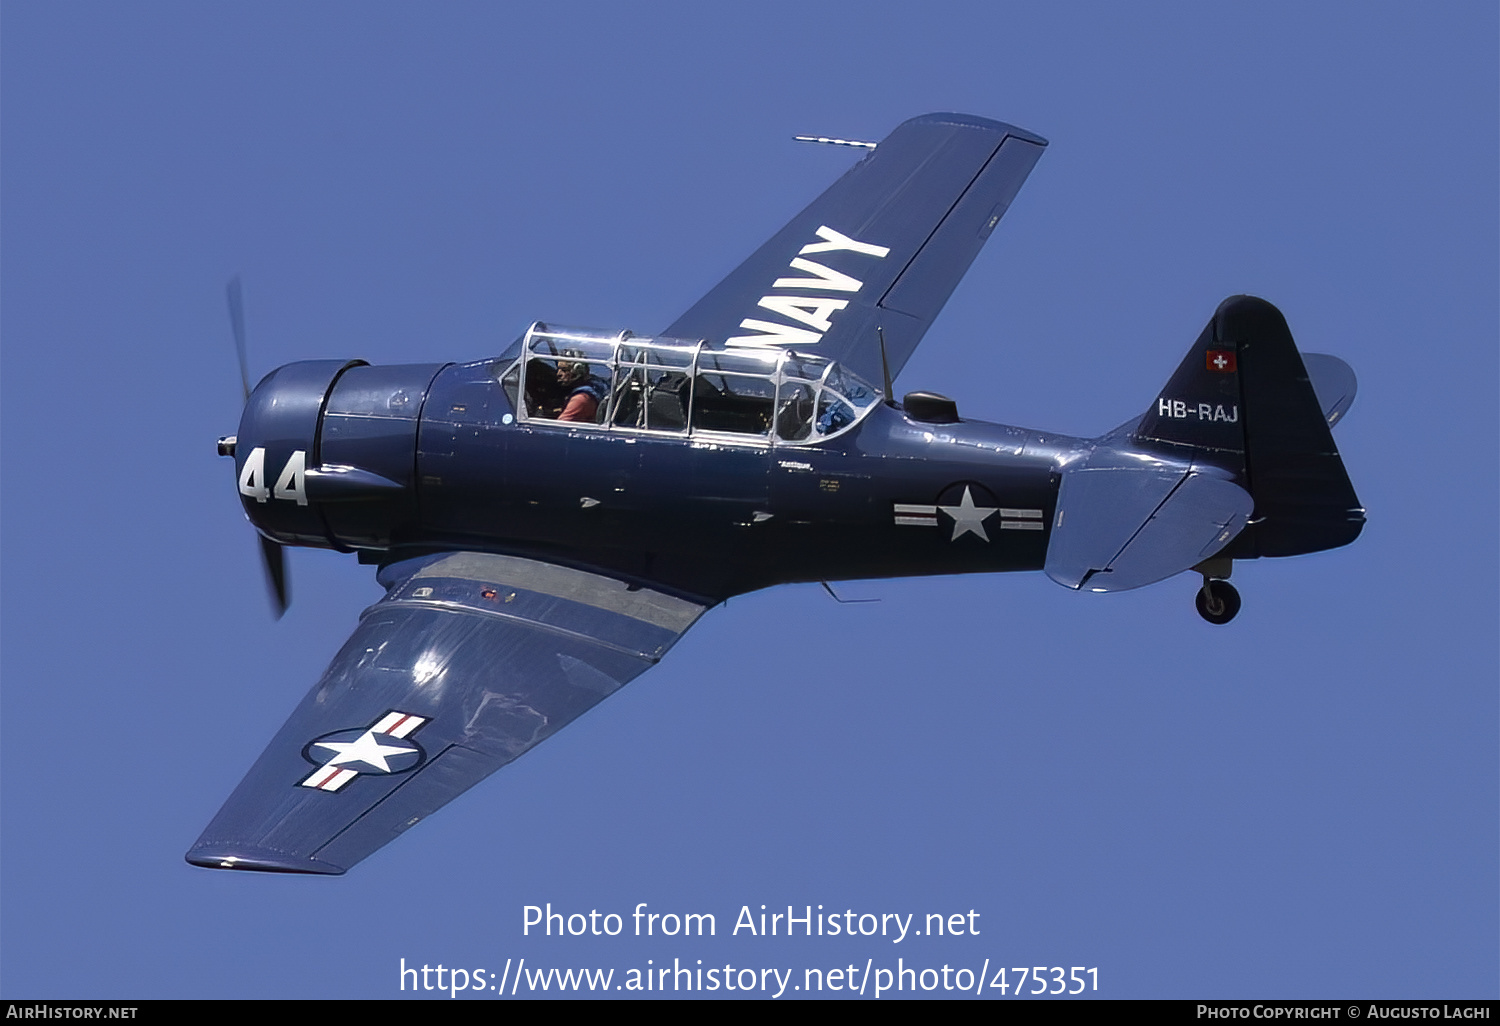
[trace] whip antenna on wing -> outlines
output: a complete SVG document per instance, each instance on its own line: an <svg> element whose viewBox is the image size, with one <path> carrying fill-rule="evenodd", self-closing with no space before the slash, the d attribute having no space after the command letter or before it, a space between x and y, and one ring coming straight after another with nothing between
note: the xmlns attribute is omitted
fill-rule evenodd
<svg viewBox="0 0 1500 1026"><path fill-rule="evenodd" d="M839 139L826 137L804 136L794 136L795 141L844 146L859 147L872 150L876 148L877 143L852 140Z"/></svg>

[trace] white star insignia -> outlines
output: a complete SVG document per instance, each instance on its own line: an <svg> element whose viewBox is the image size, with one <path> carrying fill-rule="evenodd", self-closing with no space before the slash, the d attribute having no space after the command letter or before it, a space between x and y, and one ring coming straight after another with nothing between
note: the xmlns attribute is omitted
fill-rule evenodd
<svg viewBox="0 0 1500 1026"><path fill-rule="evenodd" d="M961 502L958 506L939 506L940 509L954 520L954 529L951 541L955 541L966 533L974 533L986 542L990 540L983 526L984 520L995 513L998 508L976 506L973 502L970 488L966 486Z"/></svg>
<svg viewBox="0 0 1500 1026"><path fill-rule="evenodd" d="M332 750L337 754L324 765L332 767L343 766L353 763L361 763L385 773L391 772L387 759L391 757L412 753L417 750L409 746L384 745L377 739L379 735L373 730L368 730L353 742L317 742L315 747Z"/></svg>

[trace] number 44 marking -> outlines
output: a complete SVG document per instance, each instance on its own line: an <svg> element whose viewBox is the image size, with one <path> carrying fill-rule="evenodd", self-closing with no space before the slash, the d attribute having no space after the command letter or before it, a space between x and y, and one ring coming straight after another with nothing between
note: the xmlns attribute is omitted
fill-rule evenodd
<svg viewBox="0 0 1500 1026"><path fill-rule="evenodd" d="M308 505L305 489L305 474L306 454L304 450L294 450L271 489L266 486L267 476L265 470L265 447L255 447L245 460L239 479L239 490L241 494L252 498L261 503L267 502L269 498L291 500L302 506Z"/></svg>

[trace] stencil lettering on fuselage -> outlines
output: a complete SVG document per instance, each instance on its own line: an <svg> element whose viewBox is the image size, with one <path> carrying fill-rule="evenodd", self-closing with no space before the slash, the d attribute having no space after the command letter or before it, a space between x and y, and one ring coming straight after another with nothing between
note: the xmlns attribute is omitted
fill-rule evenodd
<svg viewBox="0 0 1500 1026"><path fill-rule="evenodd" d="M832 317L849 305L850 299L837 298L837 294L856 294L863 286L863 281L807 257L825 253L848 252L879 258L887 257L889 248L855 240L827 226L820 226L815 233L820 241L804 245L788 266L801 275L777 278L772 284L772 289L793 291L761 297L758 306L785 319L780 321L746 318L740 322L740 327L759 334L737 336L726 339L727 346L757 347L774 346L801 347L815 345L832 326ZM834 293L828 297L804 294L817 292Z"/></svg>

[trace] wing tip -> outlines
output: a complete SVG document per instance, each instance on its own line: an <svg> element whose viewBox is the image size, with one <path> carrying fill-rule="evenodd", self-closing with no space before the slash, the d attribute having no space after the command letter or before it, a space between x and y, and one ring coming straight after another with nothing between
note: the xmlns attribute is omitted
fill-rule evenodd
<svg viewBox="0 0 1500 1026"><path fill-rule="evenodd" d="M933 112L910 119L902 125L931 124L940 124L994 131L1021 139L1044 147L1049 144L1046 139L1034 133L1014 125L979 116L952 112Z"/></svg>
<svg viewBox="0 0 1500 1026"><path fill-rule="evenodd" d="M230 845L199 845L191 849L184 857L189 864L208 869L248 871L313 875L343 875L346 868L312 858L281 852Z"/></svg>

